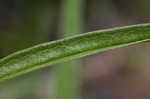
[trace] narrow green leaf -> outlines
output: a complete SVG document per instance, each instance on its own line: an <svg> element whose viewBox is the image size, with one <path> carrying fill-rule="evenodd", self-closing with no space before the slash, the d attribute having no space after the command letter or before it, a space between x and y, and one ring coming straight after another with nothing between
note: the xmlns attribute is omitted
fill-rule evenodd
<svg viewBox="0 0 150 99"><path fill-rule="evenodd" d="M145 24L141 25L137 25L119 28L110 29L98 31L90 32L85 34L81 34L76 36L74 36L60 40L55 41L38 45L31 48L26 49L19 52L17 52L6 57L0 60L0 81L2 81L31 71L57 63L58 63L74 59L100 52L112 49L126 46L150 40L150 24Z"/></svg>

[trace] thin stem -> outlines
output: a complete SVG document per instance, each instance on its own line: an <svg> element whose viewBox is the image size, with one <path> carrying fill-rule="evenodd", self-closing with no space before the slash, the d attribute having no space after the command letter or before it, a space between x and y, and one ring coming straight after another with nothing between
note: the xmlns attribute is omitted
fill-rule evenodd
<svg viewBox="0 0 150 99"><path fill-rule="evenodd" d="M79 80L80 76L79 74L81 65L79 60L73 60L75 61L65 62L67 63L62 63L61 66L57 68L57 75L56 80L57 78L56 84L55 99L79 99L80 93L80 87L79 89L80 82ZM81 23L82 25L81 19L81 15L82 7L81 9L82 0L64 0L63 9L64 10L63 19L62 28L63 34L61 34L61 37L65 37L74 35L81 32Z"/></svg>

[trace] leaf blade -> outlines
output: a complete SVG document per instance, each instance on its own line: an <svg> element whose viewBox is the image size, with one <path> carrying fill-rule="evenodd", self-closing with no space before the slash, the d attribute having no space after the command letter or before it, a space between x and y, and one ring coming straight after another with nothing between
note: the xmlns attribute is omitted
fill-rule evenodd
<svg viewBox="0 0 150 99"><path fill-rule="evenodd" d="M142 42L147 41L150 39L150 24L141 24L143 25L138 25L130 26L119 28L109 29L98 31L91 32L84 34L82 34L64 39L38 45L31 48L26 49L19 52L17 52L6 57L0 60L0 81L2 81L31 71L44 67L57 63L63 62L69 60L74 59L93 54L94 53L105 51L112 49L126 46Z"/></svg>

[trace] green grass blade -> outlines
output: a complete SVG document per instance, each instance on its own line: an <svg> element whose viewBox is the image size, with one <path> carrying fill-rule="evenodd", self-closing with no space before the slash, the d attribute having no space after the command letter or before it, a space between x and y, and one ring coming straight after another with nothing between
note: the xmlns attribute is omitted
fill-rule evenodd
<svg viewBox="0 0 150 99"><path fill-rule="evenodd" d="M66 62L59 65L56 71L56 79L54 91L54 95L53 99L80 99L80 80L80 67L82 67L80 63L80 60L74 60L67 62ZM61 37L66 37L74 35L81 32L82 22L81 18L82 10L83 5L82 4L83 0L63 0L63 11L61 12L64 12L62 16L61 36L60 34Z"/></svg>
<svg viewBox="0 0 150 99"><path fill-rule="evenodd" d="M85 34L81 34L76 36L74 36L60 40L55 41L38 45L15 53L8 56L0 60L0 81L2 81L31 71L54 64L74 59L93 54L99 52L106 51L112 49L126 46L142 42L147 41L150 39L150 24L145 24L141 25L130 26L126 27L118 28L104 30L91 32Z"/></svg>

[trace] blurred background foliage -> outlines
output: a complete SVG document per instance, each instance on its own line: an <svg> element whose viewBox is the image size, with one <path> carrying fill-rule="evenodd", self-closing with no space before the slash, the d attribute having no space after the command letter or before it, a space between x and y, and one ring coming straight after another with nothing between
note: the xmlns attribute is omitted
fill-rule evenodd
<svg viewBox="0 0 150 99"><path fill-rule="evenodd" d="M150 77L149 68L150 62L149 60L150 56L149 49L150 51L150 46L147 42L146 44L140 44L124 48L122 48L101 53L82 58L83 68L81 72L81 99L150 99ZM59 22L63 19L61 15L63 11L61 6L64 4L64 0L0 0L0 56L1 58L13 52L44 42L58 39L60 34L60 26L63 26L63 24ZM150 23L150 5L149 7L150 1L148 0L83 0L84 2L82 9L83 19L82 17L83 32L93 31L96 30L128 25L134 24L145 23ZM57 68L46 68L5 82L0 84L0 99L52 99L54 92L54 74Z"/></svg>

